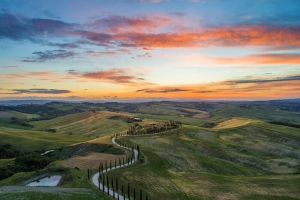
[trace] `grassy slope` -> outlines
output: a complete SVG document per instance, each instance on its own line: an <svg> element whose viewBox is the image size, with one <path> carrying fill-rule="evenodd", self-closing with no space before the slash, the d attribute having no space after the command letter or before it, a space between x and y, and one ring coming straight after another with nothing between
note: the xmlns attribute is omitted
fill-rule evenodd
<svg viewBox="0 0 300 200"><path fill-rule="evenodd" d="M110 117L119 114L115 113L103 112L97 111L96 113L90 112L86 112L64 116L49 120L38 121L31 123L35 126L34 130L42 130L46 128L55 128L60 133L68 134L72 133L74 135L84 135L93 137L102 136L109 134L112 134L123 131L128 130L129 124L123 121L119 120L107 119Z"/></svg>
<svg viewBox="0 0 300 200"><path fill-rule="evenodd" d="M11 123L11 119L9 118L0 118L0 127L4 127L18 129L28 130L32 129L31 127L21 126L22 125L13 124Z"/></svg>
<svg viewBox="0 0 300 200"><path fill-rule="evenodd" d="M56 133L51 133L39 131L25 130L12 129L0 127L0 145L2 145L8 143L17 148L21 150L28 150L32 151L39 150L39 151L58 148L67 145L80 142L87 140L87 138L85 137L79 136L67 135Z"/></svg>
<svg viewBox="0 0 300 200"><path fill-rule="evenodd" d="M25 200L33 200L31 199L40 200L50 199L61 200L84 200L89 199L96 200L107 200L112 199L102 193L93 189L71 188L73 189L69 188L68 189L64 188L57 188L37 187L33 187L29 188L27 187L12 186L8 186L4 187L0 187L0 191L1 199L12 200L16 200L20 199Z"/></svg>
<svg viewBox="0 0 300 200"><path fill-rule="evenodd" d="M5 166L14 160L13 158L11 159L0 159L0 167L4 167Z"/></svg>
<svg viewBox="0 0 300 200"><path fill-rule="evenodd" d="M30 119L35 118L39 118L40 116L36 114L32 114L19 112L10 110L11 111L7 111L10 113L16 115L16 117L21 118Z"/></svg>
<svg viewBox="0 0 300 200"><path fill-rule="evenodd" d="M121 140L130 140L136 143L140 144L142 152L147 158L147 163L121 169L111 173L114 177L122 177L120 181L124 186L127 182L131 182L132 187L146 190L152 199L254 199L273 199L271 198L292 199L300 196L300 175L296 174L286 175L273 173L272 168L274 163L268 163L268 159L278 158L284 158L287 156L280 151L270 151L270 146L264 144L266 140L271 145L280 149L291 147L291 151L296 154L299 150L299 146L290 146L295 142L300 141L300 134L298 134L297 129L282 127L274 127L264 123L255 123L246 126L232 129L226 129L217 131L207 130L191 127L185 128L175 133L149 137L123 138ZM243 140L224 140L220 138L228 136L228 135L243 136ZM252 138L256 140L257 146L250 145L244 148L245 142ZM299 174L300 170L300 162L296 166L288 166ZM284 165L281 173L286 173ZM275 136L270 130L277 131ZM284 139L286 147L281 141ZM291 159L294 159L291 153Z"/></svg>

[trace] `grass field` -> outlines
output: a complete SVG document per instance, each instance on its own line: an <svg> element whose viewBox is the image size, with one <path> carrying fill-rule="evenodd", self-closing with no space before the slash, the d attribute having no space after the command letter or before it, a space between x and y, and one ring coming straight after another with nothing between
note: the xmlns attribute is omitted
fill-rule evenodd
<svg viewBox="0 0 300 200"><path fill-rule="evenodd" d="M213 128L214 129L222 129L233 128L241 126L244 126L254 121L255 120L245 119L232 118L232 119L227 120L218 124L218 125Z"/></svg>
<svg viewBox="0 0 300 200"><path fill-rule="evenodd" d="M13 161L15 159L0 159L0 168L5 166Z"/></svg>
<svg viewBox="0 0 300 200"><path fill-rule="evenodd" d="M21 150L40 151L59 148L68 145L72 145L62 149L56 161L44 169L37 172L18 173L7 179L0 181L0 186L9 185L15 185L22 186L25 180L42 173L48 173L48 168L62 168L63 180L58 188L53 190L40 188L27 190L22 187L0 188L0 196L8 199L111 199L97 191L87 177L86 168L94 168L94 174L100 162L106 159L114 161L115 157L112 152L91 151L83 152L83 146L96 145L111 146L111 135L128 130L134 123L127 123L126 119L130 116L136 116L146 120L138 124L156 123L169 120L179 121L185 124L183 128L173 132L155 136L127 137L119 138L122 140L139 144L145 162L132 165L109 173L109 177L118 177L120 183L126 187L128 181L137 191L137 197L140 189L148 193L150 199L281 199L299 199L300 193L300 129L291 127L267 123L269 120L300 123L300 112L285 111L269 106L249 105L244 105L233 103L204 103L150 102L152 103L130 104L111 103L103 104L52 103L48 105L59 110L79 109L86 112L80 112L59 117L49 120L29 122L34 125L33 129L11 124L8 116L17 115L28 119L39 116L11 111L0 114L0 145L8 143ZM215 128L203 128L204 123L215 123ZM0 166L6 166L11 160L1 159ZM40 130L51 129L57 129L56 134Z"/></svg>
<svg viewBox="0 0 300 200"><path fill-rule="evenodd" d="M11 123L11 119L9 118L0 118L0 128L3 127L5 127L15 129L31 130L32 129L31 127L23 126L15 124L13 124Z"/></svg>
<svg viewBox="0 0 300 200"><path fill-rule="evenodd" d="M33 122L31 123L35 126L34 130L43 130L47 128L52 128L57 129L57 132L65 134L80 135L89 136L93 138L101 136L104 136L108 134L114 134L123 131L128 130L130 124L120 120L109 119L110 117L118 115L126 115L121 113L108 112L104 111L99 111L95 112L86 112L73 114L52 119L53 120L45 120Z"/></svg>
<svg viewBox="0 0 300 200"><path fill-rule="evenodd" d="M31 151L42 151L51 149L55 149L63 146L84 141L86 141L88 138L80 136L71 135L67 135L56 133L51 133L39 131L13 129L0 127L0 145L9 144L10 144L14 147L20 150Z"/></svg>
<svg viewBox="0 0 300 200"><path fill-rule="evenodd" d="M297 199L300 194L300 163L298 159L300 135L297 129L282 127L276 127L263 123L254 124L233 128L218 130L208 130L189 126L173 133L165 134L157 136L145 137L131 137L121 138L121 140L129 140L140 145L142 153L146 156L147 162L143 164L138 164L112 172L111 176L121 177L121 181L124 185L129 181L132 187L142 189L148 193L151 199L264 199ZM248 141L250 141L249 146L244 146ZM256 145L251 144L255 139ZM269 162L274 159L276 162Z"/></svg>
<svg viewBox="0 0 300 200"><path fill-rule="evenodd" d="M76 188L58 188L40 187L36 187L14 186L3 186L5 187L0 187L0 191L1 199L10 200L15 200L19 199L26 200L53 200L51 199L60 200L83 200L90 199L104 200L108 200L112 199L102 193L94 189Z"/></svg>
<svg viewBox="0 0 300 200"><path fill-rule="evenodd" d="M35 114L22 113L20 112L10 110L8 111L0 111L0 118L8 118L15 117L25 119L29 119L41 117L39 115Z"/></svg>

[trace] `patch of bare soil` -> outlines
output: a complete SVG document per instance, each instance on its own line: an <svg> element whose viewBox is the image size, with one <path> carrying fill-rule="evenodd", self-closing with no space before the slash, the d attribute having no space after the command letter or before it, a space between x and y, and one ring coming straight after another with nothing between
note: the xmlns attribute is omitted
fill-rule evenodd
<svg viewBox="0 0 300 200"><path fill-rule="evenodd" d="M114 166L114 163L116 159L117 161L117 165L119 162L119 158L124 159L122 158L127 156L125 155L116 155L100 153L91 153L85 156L78 156L68 159L61 161L61 164L66 167L70 168L74 168L77 167L81 169L96 168L98 168L100 163L105 163L105 161L112 161L112 165ZM109 165L111 163L108 163L108 167Z"/></svg>

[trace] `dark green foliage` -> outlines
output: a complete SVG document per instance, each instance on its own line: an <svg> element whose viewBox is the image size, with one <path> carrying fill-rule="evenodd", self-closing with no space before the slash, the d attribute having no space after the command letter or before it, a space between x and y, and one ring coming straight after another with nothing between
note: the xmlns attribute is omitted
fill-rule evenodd
<svg viewBox="0 0 300 200"><path fill-rule="evenodd" d="M47 129L49 128L42 130L43 131L49 132L52 133L56 133L57 130L52 128Z"/></svg>
<svg viewBox="0 0 300 200"><path fill-rule="evenodd" d="M25 152L27 153L22 153L20 156L16 157L15 161L15 165L18 166L19 166L25 170L23 171L32 171L44 168L45 167L49 164L50 164L51 160L50 158L46 156L42 156L39 154L31 152Z"/></svg>
<svg viewBox="0 0 300 200"><path fill-rule="evenodd" d="M79 105L74 108L72 107L69 109L60 110L53 107L55 104L63 106L65 105L69 105L66 103L62 103L55 102L51 103L48 103L43 105L33 104L29 104L14 106L9 106L5 107L5 109L12 110L24 113L35 114L37 114L41 116L40 118L34 118L29 121L32 121L45 120L54 118L60 116L69 115L67 114L72 114L85 111L84 110L80 108L83 107Z"/></svg>
<svg viewBox="0 0 300 200"><path fill-rule="evenodd" d="M300 128L300 124L296 124L288 122L276 121L271 121L267 123L269 123L279 125L292 127L296 128Z"/></svg>
<svg viewBox="0 0 300 200"><path fill-rule="evenodd" d="M128 118L124 116L117 115L113 115L115 116L108 117L108 119L117 120L123 121L124 122L128 122Z"/></svg>
<svg viewBox="0 0 300 200"><path fill-rule="evenodd" d="M47 156L42 156L39 154L32 152L24 152L19 155L18 155L15 160L14 165L10 165L5 167L0 168L0 180L7 178L18 172L24 171L26 172L30 171L34 171L42 169L48 165L52 160Z"/></svg>
<svg viewBox="0 0 300 200"><path fill-rule="evenodd" d="M107 153L118 155L124 154L124 150L115 147L111 145L105 144L100 144L86 143L82 143L80 144L69 146L59 149L59 151L57 151L53 152L51 156L52 156L57 159L66 158L70 158L76 155L83 155L90 152Z"/></svg>
<svg viewBox="0 0 300 200"><path fill-rule="evenodd" d="M130 184L128 183L127 191L128 190L127 192L128 196L128 199L130 199Z"/></svg>
<svg viewBox="0 0 300 200"><path fill-rule="evenodd" d="M205 123L200 127L208 128L212 128L216 126L218 124L214 123L209 122Z"/></svg>
<svg viewBox="0 0 300 200"><path fill-rule="evenodd" d="M25 119L21 119L16 117L12 117L11 119L11 123L14 124L15 124L19 125L33 128L34 126L28 123L29 122Z"/></svg>
<svg viewBox="0 0 300 200"><path fill-rule="evenodd" d="M14 158L20 155L20 151L12 147L12 145L8 144L6 144L0 147L0 159Z"/></svg>

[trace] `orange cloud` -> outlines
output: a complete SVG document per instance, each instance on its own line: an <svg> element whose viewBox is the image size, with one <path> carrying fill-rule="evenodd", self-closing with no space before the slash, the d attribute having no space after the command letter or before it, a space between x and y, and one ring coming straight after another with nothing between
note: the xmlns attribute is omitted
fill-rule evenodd
<svg viewBox="0 0 300 200"><path fill-rule="evenodd" d="M225 57L206 57L209 59L220 64L300 64L300 54L261 54L259 55L252 55L240 57L229 57L231 58Z"/></svg>
<svg viewBox="0 0 300 200"><path fill-rule="evenodd" d="M270 79L261 79L230 80L211 84L191 85L186 86L166 87L159 87L140 89L136 91L136 96L143 97L150 97L157 96L169 98L190 98L213 99L250 99L273 98L300 97L300 86L300 76L288 76L286 77L282 77Z"/></svg>
<svg viewBox="0 0 300 200"><path fill-rule="evenodd" d="M135 17L115 16L107 16L109 17L102 18L94 21L88 24L89 28L93 30L103 30L103 26L105 28L105 32L113 33L118 34L116 33L129 32L147 32L155 30L164 26L171 22L171 19L166 17L152 16L141 16Z"/></svg>
<svg viewBox="0 0 300 200"><path fill-rule="evenodd" d="M107 82L122 85L134 86L139 85L152 85L152 83L150 83L146 82L144 78L142 78L143 74L136 74L130 69L110 69L108 70L104 70L92 72L86 72L82 73L78 72L75 70L71 70L70 69L69 74L83 79L84 82L89 80L92 81L96 81Z"/></svg>
<svg viewBox="0 0 300 200"><path fill-rule="evenodd" d="M205 30L201 30L193 32L171 33L150 34L142 33L131 33L112 35L115 40L121 40L125 46L137 46L142 47L146 46L150 48L162 48L185 47L221 46L291 46L300 46L300 27L293 27L264 25L250 25L248 26L218 27Z"/></svg>
<svg viewBox="0 0 300 200"><path fill-rule="evenodd" d="M19 73L3 74L2 76L5 78L24 78L32 76L39 77L51 77L55 76L55 73L50 71L41 71L39 72L35 72Z"/></svg>

